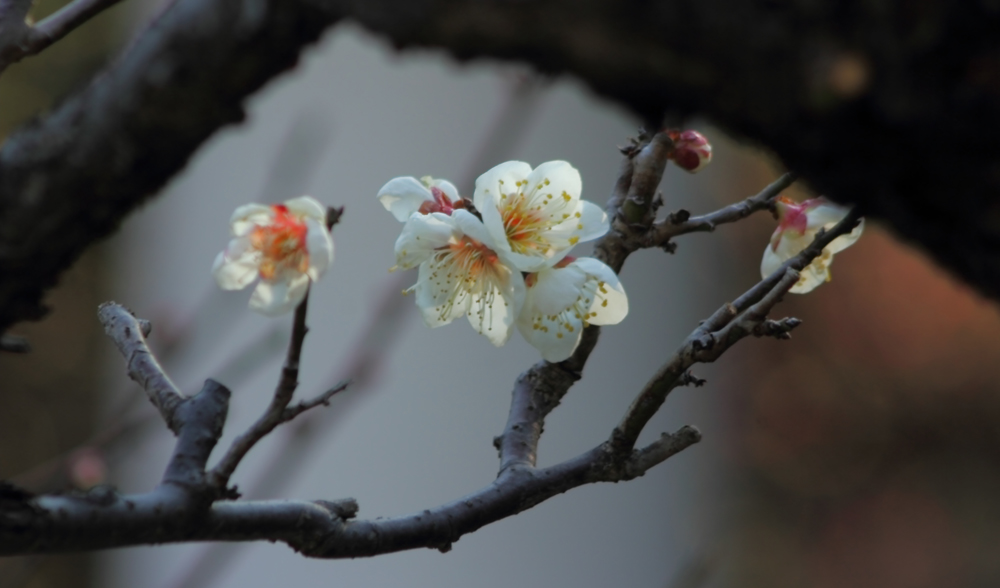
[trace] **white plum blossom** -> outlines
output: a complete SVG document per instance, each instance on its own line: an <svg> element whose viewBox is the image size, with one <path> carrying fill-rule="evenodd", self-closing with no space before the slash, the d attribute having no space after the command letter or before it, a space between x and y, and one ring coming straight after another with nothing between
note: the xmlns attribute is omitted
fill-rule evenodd
<svg viewBox="0 0 1000 588"><path fill-rule="evenodd" d="M565 361L579 345L583 329L591 324L603 325L620 323L629 311L627 297L614 271L597 259L567 257L573 245L602 236L609 228L606 214L594 204L580 200L581 180L578 171L565 161L551 161L533 170L524 162L508 162L495 167L477 179L472 210L449 181L403 177L391 180L377 193L380 202L397 220L406 222L395 245L396 265L392 270L419 267L417 283L404 292L413 292L426 324L437 328L465 315L474 329L499 347L511 337L515 323L520 333L550 361Z"/></svg>
<svg viewBox="0 0 1000 588"><path fill-rule="evenodd" d="M397 177L386 183L379 191L377 196L385 208L400 222L406 222L414 212L420 212L424 214L435 212L450 214L454 208L461 207L461 199L455 186L446 180L434 179L429 176L425 176L419 180L413 177Z"/></svg>
<svg viewBox="0 0 1000 588"><path fill-rule="evenodd" d="M411 215L395 245L397 268L406 269L419 266L417 283L406 291L415 293L416 303L429 327L443 326L464 315L476 331L485 336L497 347L508 342L525 297L524 279L521 273L503 262L490 245L491 239L481 221L465 209L455 209L449 214L434 212Z"/></svg>
<svg viewBox="0 0 1000 588"><path fill-rule="evenodd" d="M496 166L479 177L476 181L473 203L482 216L483 222L492 239L497 253L517 269L526 272L536 272L555 265L578 243L592 240L605 234L609 227L606 214L598 206L580 199L582 184L579 172L565 161L552 161L541 164L533 170L527 162L511 161Z"/></svg>
<svg viewBox="0 0 1000 588"><path fill-rule="evenodd" d="M225 290L240 290L260 278L250 300L248 307L265 315L276 316L294 309L303 299L311 281L317 280L333 261L334 244L326 223L327 208L307 195L273 205L251 204L241 206L235 210L230 220L232 237L225 250L219 253L214 262L212 272L219 286Z"/></svg>
<svg viewBox="0 0 1000 588"><path fill-rule="evenodd" d="M569 358L579 344L584 328L591 324L600 325L618 324L628 314L628 301L624 290L617 276L611 268L596 259L565 257L558 265L528 275L526 279L527 292L524 307L518 319L518 328L524 338L542 353L543 358L551 362L558 362Z"/></svg>
<svg viewBox="0 0 1000 588"><path fill-rule="evenodd" d="M779 223L764 253L761 265L761 275L767 277L779 269L784 262L793 257L810 245L818 232L822 229L830 229L844 218L849 211L822 198L816 198L797 203L785 197L776 200L776 213ZM848 234L840 236L833 240L812 263L800 272L801 276L798 282L789 290L793 293L807 293L831 279L829 267L835 254L853 244L862 235L864 219Z"/></svg>

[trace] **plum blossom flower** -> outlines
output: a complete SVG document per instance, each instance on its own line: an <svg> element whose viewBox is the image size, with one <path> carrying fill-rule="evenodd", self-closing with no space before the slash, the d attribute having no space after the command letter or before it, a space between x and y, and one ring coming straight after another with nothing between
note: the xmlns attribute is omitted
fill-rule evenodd
<svg viewBox="0 0 1000 588"><path fill-rule="evenodd" d="M464 315L476 331L485 336L496 346L501 346L508 341L524 300L525 288L522 273L504 263L491 246L491 238L480 220L466 210L456 209L449 214L435 212L412 214L406 222L395 246L397 268L406 269L419 266L417 283L405 292L415 292L416 303L429 327L443 326Z"/></svg>
<svg viewBox="0 0 1000 588"><path fill-rule="evenodd" d="M214 262L212 272L219 286L225 290L241 290L259 278L259 282L250 299L249 308L265 315L276 316L294 309L303 299L311 281L316 281L333 261L334 243L326 224L326 208L316 200L306 195L275 205L249 204L235 209L230 221L232 237L225 250L219 253Z"/></svg>
<svg viewBox="0 0 1000 588"><path fill-rule="evenodd" d="M476 181L473 203L482 215L483 223L495 246L495 251L511 265L523 272L535 272L556 265L576 243L592 240L606 233L609 227L607 216L598 206L580 199L582 184L579 172L565 161L552 161L541 164L533 170L527 162L511 161L496 166L479 177Z"/></svg>
<svg viewBox="0 0 1000 588"><path fill-rule="evenodd" d="M688 172L695 173L704 168L712 160L712 148L707 139L699 132L692 130L676 131L667 131L668 136L673 140L675 146L673 151L669 156L677 165Z"/></svg>
<svg viewBox="0 0 1000 588"><path fill-rule="evenodd" d="M555 266L528 275L525 281L527 288L525 303L518 319L518 328L524 338L542 353L543 358L551 362L560 362L570 357L580 342L583 329L591 324L602 325L616 324L622 321L628 313L628 301L624 290L617 276L611 268L596 259L566 257Z"/></svg>
<svg viewBox="0 0 1000 588"><path fill-rule="evenodd" d="M844 218L849 211L822 198L816 198L797 203L785 197L776 199L776 215L779 221L779 225L771 237L770 243L765 250L761 264L761 275L767 277L779 269L784 262L793 257L810 245L818 232L822 229L830 229ZM811 264L802 270L800 279L789 291L793 293L807 293L831 279L829 267L833 260L834 254L852 245L862 235L864 219L848 234L840 236L833 240Z"/></svg>
<svg viewBox="0 0 1000 588"><path fill-rule="evenodd" d="M426 214L433 212L438 212L450 215L455 208L461 208L463 204L456 187L448 181L425 176L418 181L415 177L397 177L386 183L379 191L377 196L385 208L400 222L405 222L415 212Z"/></svg>

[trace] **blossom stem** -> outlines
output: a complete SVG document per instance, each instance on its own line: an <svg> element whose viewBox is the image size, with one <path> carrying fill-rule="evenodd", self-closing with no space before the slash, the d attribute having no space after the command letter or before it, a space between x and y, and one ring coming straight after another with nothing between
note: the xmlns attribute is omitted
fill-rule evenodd
<svg viewBox="0 0 1000 588"><path fill-rule="evenodd" d="M282 423L288 420L286 411L297 387L301 352L308 329L306 323L309 295L309 290L296 308L293 321L292 333L284 365L270 405L251 427L235 439L225 455L209 474L209 482L219 490L223 490L237 467L245 455L253 448L256 443Z"/></svg>

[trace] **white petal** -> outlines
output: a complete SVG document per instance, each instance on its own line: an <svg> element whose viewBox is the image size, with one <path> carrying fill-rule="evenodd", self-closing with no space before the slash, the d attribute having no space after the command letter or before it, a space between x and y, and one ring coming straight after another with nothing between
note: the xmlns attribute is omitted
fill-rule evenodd
<svg viewBox="0 0 1000 588"><path fill-rule="evenodd" d="M581 243L592 240L602 236L607 233L610 227L607 215L599 206L587 201L582 201L581 217L578 222L577 231L576 235ZM579 228L581 224L583 228Z"/></svg>
<svg viewBox="0 0 1000 588"><path fill-rule="evenodd" d="M765 249L762 259L760 269L762 278L767 278L779 269L785 260L779 257L771 243L768 243Z"/></svg>
<svg viewBox="0 0 1000 588"><path fill-rule="evenodd" d="M572 333L565 330L556 330L551 324L539 325L528 319L521 318L518 322L518 329L526 341L541 352L542 357L549 362L559 362L568 359L576 349L582 337L582 323L577 325Z"/></svg>
<svg viewBox="0 0 1000 588"><path fill-rule="evenodd" d="M315 199L309 196L302 196L286 201L284 204L292 214L302 219L311 218L325 226L327 213L327 207Z"/></svg>
<svg viewBox="0 0 1000 588"><path fill-rule="evenodd" d="M535 283L527 289L525 309L531 309L532 314L538 314L549 315L561 312L576 301L587 279L586 271L572 264L563 268L547 268L535 273Z"/></svg>
<svg viewBox="0 0 1000 588"><path fill-rule="evenodd" d="M848 209L825 201L820 199L820 203L806 209L807 230L816 230L822 227L831 226L839 222L847 215Z"/></svg>
<svg viewBox="0 0 1000 588"><path fill-rule="evenodd" d="M819 286L829 281L830 275L827 263L822 261L818 257L814 262L805 268L800 274L800 280L788 291L797 294L804 294L810 292Z"/></svg>
<svg viewBox="0 0 1000 588"><path fill-rule="evenodd" d="M492 201L487 201L487 204L483 207L476 206L482 216L482 224L485 229L485 233L486 243L499 254L503 255L511 253L511 248L506 233L501 214L498 207L493 204ZM470 235L479 240L476 236ZM466 211L456 211L457 213Z"/></svg>
<svg viewBox="0 0 1000 588"><path fill-rule="evenodd" d="M405 224L402 231L395 244L396 263L400 268L408 269L422 263L428 259L436 248L446 246L457 232L454 220L447 215L439 213L413 215Z"/></svg>
<svg viewBox="0 0 1000 588"><path fill-rule="evenodd" d="M274 216L273 211L270 206L252 203L237 208L230 217L231 232L233 236L242 236L248 233L250 229L256 226L270 224Z"/></svg>
<svg viewBox="0 0 1000 588"><path fill-rule="evenodd" d="M458 209L453 212L451 216L457 228L464 234L496 251L497 249L497 241L492 234L477 217L466 210L462 209ZM506 237L499 241L501 245L506 243Z"/></svg>
<svg viewBox="0 0 1000 588"><path fill-rule="evenodd" d="M531 172L531 166L525 162L515 161L510 161L498 165L489 170L476 179L473 201L476 208L482 212L492 200L494 207L499 200L501 195L518 192L517 182L526 179Z"/></svg>
<svg viewBox="0 0 1000 588"><path fill-rule="evenodd" d="M278 316L291 311L301 302L307 292L310 281L308 276L304 274L299 274L295 279L270 282L260 282L251 297L249 304L251 309L267 316Z"/></svg>
<svg viewBox="0 0 1000 588"><path fill-rule="evenodd" d="M587 320L590 324L603 325L618 324L625 318L629 310L627 295L618 277L610 267L596 259L587 257L575 260L569 267L576 266L585 272L591 280L598 280L598 284L593 293L594 297L589 309L590 314Z"/></svg>
<svg viewBox="0 0 1000 588"><path fill-rule="evenodd" d="M417 212L424 202L433 201L433 197L429 189L414 177L397 177L386 183L378 192L377 196L385 208L400 222L406 222L413 212Z"/></svg>
<svg viewBox="0 0 1000 588"><path fill-rule="evenodd" d="M334 244L331 234L327 229L325 223L321 223L312 218L306 218L305 223L307 227L306 242L306 247L309 257L309 266L308 273L310 278L315 281L319 279L334 260Z"/></svg>
<svg viewBox="0 0 1000 588"><path fill-rule="evenodd" d="M499 347L505 344L512 334L517 317L523 305L525 297L525 285L520 272L514 271L509 274L506 284L500 285L490 294L482 296L474 295L470 297L467 317L474 330L487 337L490 342Z"/></svg>
<svg viewBox="0 0 1000 588"><path fill-rule="evenodd" d="M568 194L571 200L579 200L582 192L582 182L579 172L566 161L549 161L541 164L527 176L528 185L524 191L527 194L537 193L552 194L554 198L559 198L563 194Z"/></svg>
<svg viewBox="0 0 1000 588"><path fill-rule="evenodd" d="M862 234L864 227L864 219L861 219L858 225L848 234L839 236L830 243L825 249L830 251L832 253L837 253L854 244ZM830 225L825 228L832 228L834 225Z"/></svg>
<svg viewBox="0 0 1000 588"><path fill-rule="evenodd" d="M418 279L415 289L416 303L426 324L432 328L440 327L449 323L465 314L468 304L467 295L461 291L461 280L455 276L449 277L442 277L439 271L437 276L433 275L436 271L429 260L420 265L418 272ZM448 304L453 295L454 303Z"/></svg>
<svg viewBox="0 0 1000 588"><path fill-rule="evenodd" d="M245 288L258 276L259 264L259 255L249 247L249 240L245 237L238 237L231 240L226 249L218 254L213 263L212 273L221 289L228 290L237 290Z"/></svg>

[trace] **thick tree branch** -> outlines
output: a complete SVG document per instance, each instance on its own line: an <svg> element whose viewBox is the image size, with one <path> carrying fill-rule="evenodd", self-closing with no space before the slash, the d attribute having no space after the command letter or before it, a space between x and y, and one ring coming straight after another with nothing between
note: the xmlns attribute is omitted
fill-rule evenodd
<svg viewBox="0 0 1000 588"><path fill-rule="evenodd" d="M530 508L550 498L584 484L619 481L640 475L656 461L651 452L625 469L609 460L610 452L602 445L578 457L544 469L513 469L501 475L493 484L453 502L406 516L368 520L346 520L354 514L354 509L331 508L327 502L281 501L218 501L195 519L188 495L166 485L147 495L121 496L105 489L82 496L47 496L25 501L25 507L14 525L0 515L0 554L71 551L81 548L98 549L145 543L164 543L186 541L242 541L261 540L284 541L307 556L325 558L364 557L423 547L446 550L463 535ZM691 429L681 429L658 455L673 454L698 441L699 435Z"/></svg>

